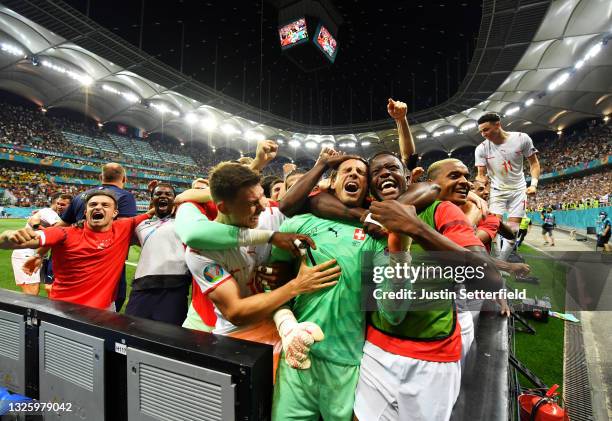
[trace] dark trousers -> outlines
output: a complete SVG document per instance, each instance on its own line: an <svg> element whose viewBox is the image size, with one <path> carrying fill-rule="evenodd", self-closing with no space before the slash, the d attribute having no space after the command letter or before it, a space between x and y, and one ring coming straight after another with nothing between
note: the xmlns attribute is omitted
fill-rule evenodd
<svg viewBox="0 0 612 421"><path fill-rule="evenodd" d="M125 302L126 296L126 274L125 265L124 265L121 276L117 291L115 302L116 312L120 312L122 307Z"/></svg>
<svg viewBox="0 0 612 421"><path fill-rule="evenodd" d="M519 229L518 234L518 239L516 243L515 248L518 249L524 240L527 234L527 229Z"/></svg>
<svg viewBox="0 0 612 421"><path fill-rule="evenodd" d="M172 288L155 288L143 290L132 290L129 299L125 314L173 324L181 326L187 316L188 304L189 284L183 286Z"/></svg>

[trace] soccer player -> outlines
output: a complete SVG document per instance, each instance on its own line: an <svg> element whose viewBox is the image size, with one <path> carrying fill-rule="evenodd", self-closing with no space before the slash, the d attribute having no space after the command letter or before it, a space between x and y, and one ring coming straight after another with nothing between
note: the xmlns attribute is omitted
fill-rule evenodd
<svg viewBox="0 0 612 421"><path fill-rule="evenodd" d="M152 218L141 222L135 229L135 234L141 247L141 251L125 313L131 315L178 325L182 324L186 317L191 276L185 262L185 253L184 248L175 231L175 221L173 215L175 191L171 184L164 183L158 183L151 193L151 204L155 213Z"/></svg>
<svg viewBox="0 0 612 421"><path fill-rule="evenodd" d="M448 420L460 388L462 347L469 349L473 335L473 327L470 313L465 311L462 323L457 323L454 314L455 310L453 302L440 302L434 311L409 311L403 320L391 320L382 312L376 312L370 317L359 382L356 394L355 415L362 420L402 419L421 420ZM458 205L466 204L469 191L468 174L467 168L458 160L445 160L431 165L428 172L428 179L440 186L439 199L420 212L418 217L435 231L453 242L457 251L471 251L484 261L488 259L482 243L474 234L472 227ZM400 205L397 201L385 197L384 201L373 202L370 208L373 217L391 231L399 234L414 236L414 224L410 220L412 208ZM384 182L377 186L380 197L390 192L390 187ZM494 286L502 283L498 275L489 271L488 278ZM423 249L440 250L422 241ZM463 253L467 258L473 253Z"/></svg>
<svg viewBox="0 0 612 421"><path fill-rule="evenodd" d="M361 224L322 219L311 214L303 214L286 221L281 228L282 232L296 232L310 235L316 241L317 249L311 251L311 265L320 264L325 261L335 258L342 269L342 274L337 285L324 291L296 297L292 306L293 314L284 319L275 318L282 338L286 337L295 323L312 322L321 328L325 335L325 339L312 345L310 352L311 367L306 370L294 370L282 359L278 370L274 393L272 419L277 420L297 419L316 420L321 416L326 420L351 420L353 405L363 347L365 318L361 308L361 256L362 252L384 253L385 242L374 239L364 233ZM347 159L340 164L331 181L331 191L346 207L362 207L367 192L368 166L361 159ZM272 261L292 261L293 256L273 247Z"/></svg>
<svg viewBox="0 0 612 421"><path fill-rule="evenodd" d="M491 212L502 219L504 214L508 213L508 221L515 232L518 228L518 224L525 213L527 194L535 195L540 174L540 166L537 156L537 151L531 139L527 134L519 132L507 132L501 127L500 115L493 113L487 113L480 117L478 121L479 131L485 140L476 147L475 154L475 164L478 170L478 178L482 179L486 175L491 179L491 190L489 207ZM514 246L514 240L505 241L499 257L506 261ZM523 161L526 157L529 163L531 176L531 183L527 190L523 169Z"/></svg>
<svg viewBox="0 0 612 421"><path fill-rule="evenodd" d="M40 283L40 270L38 269L30 274L24 272L23 267L24 263L31 257L36 255L36 248L30 249L20 249L12 251L11 260L16 284L20 286L21 290L25 293L31 295L38 295ZM51 198L51 203L50 207L41 209L27 220L26 228L37 230L42 227L46 228L61 222L60 214L69 206L72 199L71 195L60 193L56 193Z"/></svg>
<svg viewBox="0 0 612 421"><path fill-rule="evenodd" d="M324 262L314 268L309 268L304 265L296 277L281 287L265 294L257 293L254 283L255 256L244 246L226 250L202 250L193 247L201 243L198 218L204 217L192 203L184 203L177 211L176 232L188 247L186 251L186 263L198 285L193 292L194 297L183 327L223 334L235 332L242 326L248 326L269 318L275 310L298 294L317 290L334 285L340 271L338 267L331 267L335 262L331 260ZM211 194L219 210L217 221L234 227L235 232L245 228L254 228L258 226L260 215L265 208L263 192L259 175L243 165L234 163L222 163L211 172L210 179ZM292 244L295 239L309 241L307 236L278 233L262 230L243 232L247 235L257 236L261 245L270 242ZM193 306L201 304L202 308L197 309ZM202 299L194 298L200 294Z"/></svg>
<svg viewBox="0 0 612 421"><path fill-rule="evenodd" d="M608 212L602 211L599 213L599 217L597 225L597 237L596 252L598 247L603 247L604 251L610 251L610 246L608 243L611 236L612 223L611 223L607 213Z"/></svg>
<svg viewBox="0 0 612 421"><path fill-rule="evenodd" d="M555 218L552 207L548 207L550 208L542 210L541 215L543 221L542 228L542 236L544 241L544 245L548 245L550 240L550 245L553 246L555 245L553 235L553 231L556 224L555 222Z"/></svg>
<svg viewBox="0 0 612 421"><path fill-rule="evenodd" d="M111 191L104 189L91 191L84 199L85 209L85 221L82 226L76 225L65 227L56 226L37 231L27 228L16 231L6 231L0 235L0 248L16 249L21 248L50 247L52 251L52 258L55 276L54 284L49 297L55 300L65 301L101 309L115 310L114 301L118 284L135 227L144 220L149 218L150 214L143 214L135 217L113 220L118 214L116 195Z"/></svg>
<svg viewBox="0 0 612 421"><path fill-rule="evenodd" d="M137 215L136 201L132 193L123 188L127 182L127 177L125 169L119 163L107 163L102 167L102 171L100 177L102 184L98 187L89 190L75 197L70 206L61 216L64 225L68 225L76 223L84 218L85 212L85 199L92 191L105 189L113 192L117 201L118 218L126 218L133 217ZM122 272L115 302L117 313L121 310L126 297L126 290L125 267Z"/></svg>

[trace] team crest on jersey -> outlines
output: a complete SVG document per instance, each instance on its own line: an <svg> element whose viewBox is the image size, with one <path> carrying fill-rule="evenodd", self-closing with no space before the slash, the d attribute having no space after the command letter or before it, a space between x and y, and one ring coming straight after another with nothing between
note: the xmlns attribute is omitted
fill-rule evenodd
<svg viewBox="0 0 612 421"><path fill-rule="evenodd" d="M227 274L223 267L216 263L211 263L204 267L203 272L203 276L206 282L213 284L223 279Z"/></svg>
<svg viewBox="0 0 612 421"><path fill-rule="evenodd" d="M358 228L356 228L354 232L354 234L353 239L362 241L365 240L366 236L366 235L363 230L364 229Z"/></svg>

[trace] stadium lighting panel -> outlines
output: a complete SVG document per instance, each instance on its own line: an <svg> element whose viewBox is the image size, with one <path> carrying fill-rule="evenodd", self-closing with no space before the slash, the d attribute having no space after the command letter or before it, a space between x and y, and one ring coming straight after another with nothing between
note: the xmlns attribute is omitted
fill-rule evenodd
<svg viewBox="0 0 612 421"><path fill-rule="evenodd" d="M530 98L525 101L525 107L529 107L530 106L534 103L534 99L532 98Z"/></svg>
<svg viewBox="0 0 612 421"><path fill-rule="evenodd" d="M415 137L418 139L425 139L427 138L427 134L420 134Z"/></svg>
<svg viewBox="0 0 612 421"><path fill-rule="evenodd" d="M291 140L289 143L289 145L295 148L299 147L301 143L299 141L295 140Z"/></svg>
<svg viewBox="0 0 612 421"><path fill-rule="evenodd" d="M507 110L505 114L508 115L512 115L519 111L520 110L520 106L516 106Z"/></svg>
<svg viewBox="0 0 612 421"><path fill-rule="evenodd" d="M185 115L185 120L189 125L193 125L197 120L197 116L196 115L192 113L189 113Z"/></svg>
<svg viewBox="0 0 612 421"><path fill-rule="evenodd" d="M240 133L240 131L230 124L226 123L227 124L223 124L220 128L222 133L228 136L234 135Z"/></svg>
<svg viewBox="0 0 612 421"><path fill-rule="evenodd" d="M317 143L313 141L310 141L305 144L306 148L310 149L314 149L317 148Z"/></svg>
<svg viewBox="0 0 612 421"><path fill-rule="evenodd" d="M140 101L139 97L133 93L120 91L109 85L105 84L102 87L103 90L114 94L122 97L126 100L131 103L135 103Z"/></svg>
<svg viewBox="0 0 612 421"><path fill-rule="evenodd" d="M0 50L11 55L15 56L26 57L24 51L20 48L16 46L6 43L0 43Z"/></svg>
<svg viewBox="0 0 612 421"><path fill-rule="evenodd" d="M476 123L472 122L462 125L461 130L464 131L473 129L477 127Z"/></svg>
<svg viewBox="0 0 612 421"><path fill-rule="evenodd" d="M363 147L367 147L371 145L371 142L369 141L363 141L362 143L361 141L361 146Z"/></svg>
<svg viewBox="0 0 612 421"><path fill-rule="evenodd" d="M212 117L208 117L201 120L201 125L203 129L207 131L211 131L214 130L217 126L216 120Z"/></svg>
<svg viewBox="0 0 612 421"><path fill-rule="evenodd" d="M42 60L42 66L48 68L61 74L65 74L72 79L78 82L84 86L89 86L93 84L94 80L89 75L85 74L81 74L55 64L47 60Z"/></svg>
<svg viewBox="0 0 612 421"><path fill-rule="evenodd" d="M570 76L570 72L564 72L554 80L548 86L548 90L554 90L556 89L568 80Z"/></svg>

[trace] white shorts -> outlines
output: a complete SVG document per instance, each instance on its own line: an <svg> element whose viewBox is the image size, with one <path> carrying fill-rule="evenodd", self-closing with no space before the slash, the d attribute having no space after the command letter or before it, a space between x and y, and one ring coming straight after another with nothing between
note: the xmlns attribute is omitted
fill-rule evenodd
<svg viewBox="0 0 612 421"><path fill-rule="evenodd" d="M29 284L33 284L40 283L40 271L38 270L31 275L27 275L27 274L23 272L22 267L25 262L30 256L19 256L11 255L11 261L15 279L15 283L18 285Z"/></svg>
<svg viewBox="0 0 612 421"><path fill-rule="evenodd" d="M361 363L359 380L357 385L354 412L359 421L388 421L392 420L413 421L444 421L449 420L454 405L460 391L461 375L460 361L445 363L419 360L389 353L366 341L364 348L364 355Z"/></svg>
<svg viewBox="0 0 612 421"><path fill-rule="evenodd" d="M491 188L489 203L489 212L493 214L500 215L508 214L508 217L518 217L523 218L526 214L526 206L527 198L526 191L523 189L512 191L502 191Z"/></svg>
<svg viewBox="0 0 612 421"><path fill-rule="evenodd" d="M457 319L461 329L462 348L461 355L461 363L463 368L465 361L465 359L471 347L472 343L474 339L474 326L473 319L471 311L457 311Z"/></svg>

